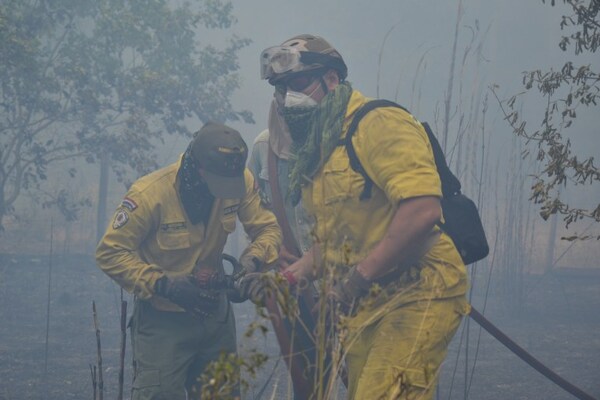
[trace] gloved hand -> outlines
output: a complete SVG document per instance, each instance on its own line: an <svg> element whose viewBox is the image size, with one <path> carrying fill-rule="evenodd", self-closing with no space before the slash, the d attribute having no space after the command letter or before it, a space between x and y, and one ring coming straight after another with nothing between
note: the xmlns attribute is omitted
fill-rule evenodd
<svg viewBox="0 0 600 400"><path fill-rule="evenodd" d="M357 304L360 299L368 294L371 286L371 282L362 276L362 274L357 270L357 266L355 264L344 277L335 283L329 296L339 304L340 311L346 314L350 314Z"/></svg>
<svg viewBox="0 0 600 400"><path fill-rule="evenodd" d="M263 264L257 257L251 254L247 253L241 256L238 263L241 267L241 271L236 273L237 276L241 273L250 273L259 271Z"/></svg>
<svg viewBox="0 0 600 400"><path fill-rule="evenodd" d="M216 310L218 306L218 297L214 292L200 288L194 284L194 278L189 276L174 278L163 276L157 280L154 286L155 294L165 298L189 312L199 317L207 317L213 314Z"/></svg>
<svg viewBox="0 0 600 400"><path fill-rule="evenodd" d="M289 271L283 273L270 271L265 273L257 272L246 273L238 282L239 290L240 295L247 299L250 299L255 305L264 306L266 301L267 296L276 296L281 293L288 294L291 287L297 283Z"/></svg>
<svg viewBox="0 0 600 400"><path fill-rule="evenodd" d="M240 303L245 302L249 298L247 293L242 292L242 288L239 284L244 276L250 273L256 273L262 265L262 262L254 256L250 254L243 254L237 263L239 268L235 269L234 268L233 279L237 281L236 289L231 289L227 291L228 300L234 303Z"/></svg>

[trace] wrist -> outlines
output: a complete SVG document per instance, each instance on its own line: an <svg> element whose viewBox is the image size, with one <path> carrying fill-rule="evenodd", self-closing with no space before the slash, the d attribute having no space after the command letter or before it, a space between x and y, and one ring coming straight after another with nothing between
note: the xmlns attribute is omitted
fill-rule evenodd
<svg viewBox="0 0 600 400"><path fill-rule="evenodd" d="M292 286L296 286L298 283L298 281L294 275L290 270L285 270L281 272L281 273L286 280L287 280L291 287Z"/></svg>
<svg viewBox="0 0 600 400"><path fill-rule="evenodd" d="M256 271L260 270L263 264L263 262L258 258L254 256L253 256L250 261L255 271Z"/></svg>

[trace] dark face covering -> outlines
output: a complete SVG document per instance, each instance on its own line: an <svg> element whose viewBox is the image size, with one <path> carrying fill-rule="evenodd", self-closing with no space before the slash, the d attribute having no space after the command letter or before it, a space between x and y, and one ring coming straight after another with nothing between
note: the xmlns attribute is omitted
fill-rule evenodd
<svg viewBox="0 0 600 400"><path fill-rule="evenodd" d="M179 195L185 211L192 224L195 225L201 222L207 225L215 198L210 192L206 183L201 178L198 171L199 167L191 155L190 147L183 156L182 164L178 172L179 183Z"/></svg>
<svg viewBox="0 0 600 400"><path fill-rule="evenodd" d="M301 195L301 186L306 185L328 159L338 145L342 132L343 123L349 101L352 94L352 87L347 81L338 85L323 98L314 109L307 112L311 115L302 115L301 111L296 114L283 114L290 129L290 133L294 139L291 149L291 155L289 165L290 170L289 193L292 204L297 204Z"/></svg>
<svg viewBox="0 0 600 400"><path fill-rule="evenodd" d="M309 107L283 107L282 114L287 125L293 141L299 144L304 144L305 141L311 126L311 121L314 115L317 110L317 106L313 106Z"/></svg>

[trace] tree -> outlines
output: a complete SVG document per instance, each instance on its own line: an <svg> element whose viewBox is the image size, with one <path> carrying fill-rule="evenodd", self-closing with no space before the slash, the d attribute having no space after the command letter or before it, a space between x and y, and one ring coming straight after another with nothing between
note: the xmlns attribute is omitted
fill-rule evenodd
<svg viewBox="0 0 600 400"><path fill-rule="evenodd" d="M537 70L524 72L523 81L526 91L535 90L544 98L546 104L543 117L539 129L533 131L527 126L527 122L520 112L521 102L517 100L523 93L516 95L505 101L501 101L496 95L506 119L519 137L525 138L528 143L536 143L536 158L541 164L541 172L534 177L531 198L535 203L541 205L541 215L545 220L554 214L562 215L567 228L573 222L584 219L600 222L600 203L594 208L576 208L562 201L559 193L562 188L568 185L595 185L600 181L600 171L594 163L594 157L582 158L573 153L570 139L563 133L566 129L571 128L581 109L598 107L598 99L600 92L600 75L588 64L577 65L575 61L568 61L560 69L547 71ZM560 24L561 30L568 32L560 39L558 47L565 52L573 49L573 60L583 55L596 53L600 40L600 34L598 30L600 26L600 0L562 0L569 14L563 15ZM593 236L573 235L567 239L585 239ZM550 0L550 6L556 6L556 0Z"/></svg>
<svg viewBox="0 0 600 400"><path fill-rule="evenodd" d="M14 212L14 203L24 191L40 191L51 166L62 160L85 158L89 163L102 160L112 168L121 181L131 168L139 175L156 167L155 147L168 134L192 136L188 126L212 119L220 121L242 120L253 122L249 111L235 111L228 99L239 86L237 52L249 43L248 39L218 36L223 48L199 42L200 37L210 37L210 30L226 30L235 22L231 4L215 0L172 6L163 0L26 0L0 3L0 212L0 228L4 217ZM63 204L61 209L73 210L73 206ZM73 176L78 172L72 167L67 172Z"/></svg>

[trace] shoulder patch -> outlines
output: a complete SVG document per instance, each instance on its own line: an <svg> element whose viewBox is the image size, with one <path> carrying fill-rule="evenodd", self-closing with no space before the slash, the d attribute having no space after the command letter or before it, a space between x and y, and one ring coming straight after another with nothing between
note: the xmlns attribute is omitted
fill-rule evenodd
<svg viewBox="0 0 600 400"><path fill-rule="evenodd" d="M121 206L129 210L130 211L134 211L138 206L136 202L130 198L129 197L125 197L122 201Z"/></svg>
<svg viewBox="0 0 600 400"><path fill-rule="evenodd" d="M112 226L115 230L120 228L125 225L128 221L129 219L129 215L126 209L120 209L116 212L115 217Z"/></svg>

